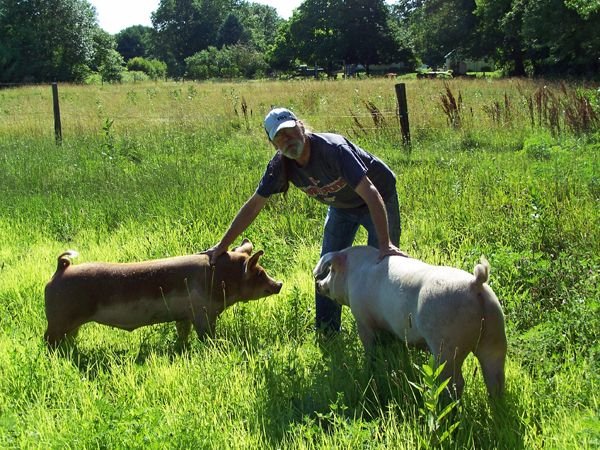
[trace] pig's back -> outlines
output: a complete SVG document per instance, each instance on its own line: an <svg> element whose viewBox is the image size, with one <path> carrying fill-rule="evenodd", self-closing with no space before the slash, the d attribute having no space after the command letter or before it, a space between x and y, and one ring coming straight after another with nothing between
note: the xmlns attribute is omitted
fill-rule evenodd
<svg viewBox="0 0 600 450"><path fill-rule="evenodd" d="M122 263L105 263L95 262L78 264L70 266L66 269L63 275L66 278L92 278L98 280L105 278L113 281L119 279L124 279L133 282L137 280L143 280L160 275L166 276L171 273L175 272L180 275L187 272L193 273L202 268L210 268L208 256L204 255L186 255L174 257L140 262Z"/></svg>
<svg viewBox="0 0 600 450"><path fill-rule="evenodd" d="M196 287L198 282L211 277L207 255L187 255L170 258L132 263L99 263L95 262L71 265L64 270L56 273L46 286L45 292L47 300L52 301L52 297L65 297L78 298L83 296L92 298L95 302L104 303L126 299L130 301L142 297L160 297L175 291L186 291Z"/></svg>

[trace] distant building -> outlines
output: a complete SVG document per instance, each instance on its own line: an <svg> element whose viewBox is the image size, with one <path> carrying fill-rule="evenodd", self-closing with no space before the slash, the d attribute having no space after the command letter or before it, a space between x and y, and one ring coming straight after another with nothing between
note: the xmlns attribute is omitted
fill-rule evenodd
<svg viewBox="0 0 600 450"><path fill-rule="evenodd" d="M486 59L473 60L459 57L460 56L456 50L453 50L446 55L445 56L445 62L444 66L446 70L451 70L454 75L464 75L468 72L487 72L495 70L493 61Z"/></svg>

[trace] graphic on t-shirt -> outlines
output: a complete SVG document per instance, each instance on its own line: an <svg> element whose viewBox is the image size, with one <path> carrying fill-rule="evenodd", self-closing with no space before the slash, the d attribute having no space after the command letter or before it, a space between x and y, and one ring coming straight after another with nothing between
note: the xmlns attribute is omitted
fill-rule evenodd
<svg viewBox="0 0 600 450"><path fill-rule="evenodd" d="M303 186L299 188L308 195L312 197L321 197L325 201L329 203L335 201L335 195L328 195L333 194L341 190L347 186L347 182L341 177L338 178L332 182L324 186L319 187L320 181L312 177L309 177L309 181L313 184L310 186Z"/></svg>

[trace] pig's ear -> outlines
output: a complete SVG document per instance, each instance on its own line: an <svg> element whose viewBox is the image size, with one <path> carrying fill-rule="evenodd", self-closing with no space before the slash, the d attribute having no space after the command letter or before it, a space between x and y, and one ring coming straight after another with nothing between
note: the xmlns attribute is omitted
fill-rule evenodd
<svg viewBox="0 0 600 450"><path fill-rule="evenodd" d="M329 272L331 264L331 260L334 256L336 252L329 252L321 257L319 261L313 271L313 276L317 279L323 279Z"/></svg>
<svg viewBox="0 0 600 450"><path fill-rule="evenodd" d="M264 254L264 250L260 250L257 252L248 259L245 264L245 273L247 273L255 268L257 264L260 257Z"/></svg>
<svg viewBox="0 0 600 450"><path fill-rule="evenodd" d="M334 256L331 260L331 270L336 271L344 271L346 268L347 257L345 253L338 253L334 255Z"/></svg>
<svg viewBox="0 0 600 450"><path fill-rule="evenodd" d="M241 246L234 248L233 251L236 252L246 253L249 257L252 253L253 247L253 245L249 239L244 238L242 242Z"/></svg>

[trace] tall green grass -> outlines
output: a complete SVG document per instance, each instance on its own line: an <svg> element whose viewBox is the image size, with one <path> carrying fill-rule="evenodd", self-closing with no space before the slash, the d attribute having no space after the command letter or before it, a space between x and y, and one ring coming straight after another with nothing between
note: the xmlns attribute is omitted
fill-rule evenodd
<svg viewBox="0 0 600 450"><path fill-rule="evenodd" d="M64 141L60 147L54 144L49 86L0 91L0 448L430 448L596 448L600 443L598 414L599 246L599 133L596 129L574 132L559 115L560 130L549 121L530 121L529 102L544 83L507 80L407 81L412 137L412 148L403 148L395 111L394 83L386 79L339 82L167 83L94 87L60 86ZM94 324L82 327L76 349L64 356L47 353L41 338L45 328L43 288L55 269L57 255L70 247L80 251L80 260L134 261L200 251L215 244L245 199L251 195L273 152L260 125L270 104L290 106L316 130L342 132L389 163L397 174L403 224L401 248L430 263L452 265L470 271L483 253L492 265L490 284L504 305L509 343L506 397L498 403L489 401L474 358L466 360L466 393L448 417L432 424L423 399L431 382L421 372L429 356L395 343L380 349L373 363L366 361L349 312L344 310L342 334L327 344L315 338L312 269L318 258L325 208L293 189L286 198L274 198L245 235L266 252L261 264L285 285L280 295L233 307L221 316L213 342L192 341L188 350L178 354L173 324L156 325L129 333ZM450 123L441 100L461 97L459 128ZM599 99L586 87L565 85L568 93L584 92L597 113ZM432 428L450 432L442 444L432 438ZM373 121L373 106L384 115L383 123ZM562 85L546 84L561 99Z"/></svg>

